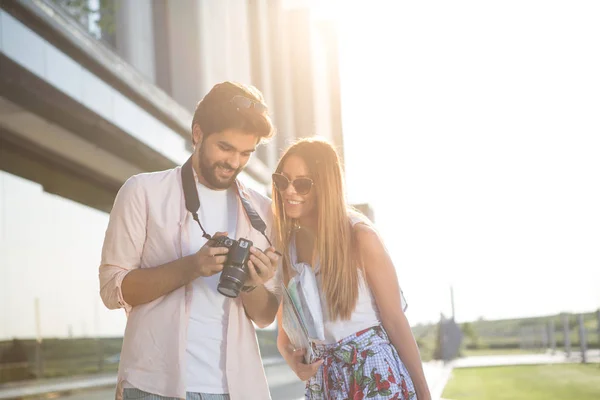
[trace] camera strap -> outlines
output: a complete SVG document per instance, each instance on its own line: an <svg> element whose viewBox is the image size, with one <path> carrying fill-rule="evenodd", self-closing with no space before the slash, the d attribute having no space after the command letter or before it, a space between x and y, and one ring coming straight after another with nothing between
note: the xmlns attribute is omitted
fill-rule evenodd
<svg viewBox="0 0 600 400"><path fill-rule="evenodd" d="M181 176L186 208L191 213L193 218L198 224L203 233L203 237L208 240L212 238L204 229L198 217L198 211L200 207L200 201L193 173L192 158L191 156L183 165L181 169ZM253 228L260 232L266 239L270 246L272 246L271 242L266 234L266 224L255 210L236 179L236 187L243 206Z"/></svg>

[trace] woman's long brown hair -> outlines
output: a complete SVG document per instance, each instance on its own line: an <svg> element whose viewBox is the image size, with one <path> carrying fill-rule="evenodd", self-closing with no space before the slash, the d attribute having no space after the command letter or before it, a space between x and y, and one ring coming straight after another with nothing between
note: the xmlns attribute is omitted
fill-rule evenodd
<svg viewBox="0 0 600 400"><path fill-rule="evenodd" d="M317 228L316 235L316 257L319 261L322 286L327 304L327 309L330 320L349 319L356 305L359 291L359 280L358 276L359 260L354 253L352 227L349 215L350 208L346 201L340 158L332 145L322 139L308 138L297 142L287 149L278 164L276 172L281 173L286 160L292 155L300 157L306 164L314 183L312 188L316 193ZM289 276L289 247L293 229L297 225L297 221L288 218L285 213L282 196L273 185L274 222L278 247L284 250L284 276Z"/></svg>

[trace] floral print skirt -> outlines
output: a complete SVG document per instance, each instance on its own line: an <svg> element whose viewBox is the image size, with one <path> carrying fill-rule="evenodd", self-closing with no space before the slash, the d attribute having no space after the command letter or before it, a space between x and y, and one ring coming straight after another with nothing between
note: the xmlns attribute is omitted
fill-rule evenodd
<svg viewBox="0 0 600 400"><path fill-rule="evenodd" d="M412 381L396 350L392 344L382 326L378 325L353 334L333 344L322 345L314 344L313 349L316 356L315 360L324 359L324 363L320 367L316 375L307 382L305 391L306 399L315 400L344 400L381 399L416 400L416 395Z"/></svg>

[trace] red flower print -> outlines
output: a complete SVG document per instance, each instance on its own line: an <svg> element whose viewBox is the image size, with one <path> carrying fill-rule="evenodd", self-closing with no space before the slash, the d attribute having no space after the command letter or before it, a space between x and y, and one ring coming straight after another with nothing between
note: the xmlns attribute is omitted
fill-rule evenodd
<svg viewBox="0 0 600 400"><path fill-rule="evenodd" d="M390 382L388 381L382 381L380 386L380 390L388 390L390 387Z"/></svg>
<svg viewBox="0 0 600 400"><path fill-rule="evenodd" d="M352 384L351 392L352 396L352 400L363 400L364 395L362 390L355 380Z"/></svg>
<svg viewBox="0 0 600 400"><path fill-rule="evenodd" d="M399 398L399 393L395 393L394 396L389 400L398 400Z"/></svg>
<svg viewBox="0 0 600 400"><path fill-rule="evenodd" d="M402 378L401 385L401 389L403 398L409 399L409 392L406 383L407 382L403 379Z"/></svg>
<svg viewBox="0 0 600 400"><path fill-rule="evenodd" d="M375 380L377 384L378 386L380 382L382 377L381 374L377 373L375 373L374 376Z"/></svg>
<svg viewBox="0 0 600 400"><path fill-rule="evenodd" d="M392 383L396 384L396 380L391 369L391 367L388 367L388 380Z"/></svg>
<svg viewBox="0 0 600 400"><path fill-rule="evenodd" d="M357 363L357 356L358 352L356 347L354 348L353 349L353 353L352 358L351 365L353 365Z"/></svg>
<svg viewBox="0 0 600 400"><path fill-rule="evenodd" d="M367 350L363 350L361 353L361 357L364 359L366 359L366 358L368 354Z"/></svg>
<svg viewBox="0 0 600 400"><path fill-rule="evenodd" d="M372 328L369 328L362 330L358 332L355 334L357 337L362 335L370 330Z"/></svg>
<svg viewBox="0 0 600 400"><path fill-rule="evenodd" d="M387 390L391 387L389 381L385 380L381 381L382 377L381 374L376 373L374 375L376 386L378 392Z"/></svg>

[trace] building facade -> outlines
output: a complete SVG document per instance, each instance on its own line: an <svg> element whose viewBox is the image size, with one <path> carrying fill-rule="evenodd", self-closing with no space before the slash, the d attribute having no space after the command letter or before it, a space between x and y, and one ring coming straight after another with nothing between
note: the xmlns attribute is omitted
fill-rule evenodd
<svg viewBox="0 0 600 400"><path fill-rule="evenodd" d="M14 0L0 2L0 302L0 342L12 339L121 336L125 323L124 313L106 311L99 298L97 272L103 238L114 197L122 183L133 174L170 168L184 162L191 153L190 126L194 106L214 84L229 79L253 84L263 92L279 133L258 151L241 177L246 184L268 195L270 188L270 175L282 150L296 138L318 134L329 138L342 152L342 129L335 35L326 22L316 20L305 5L277 0L79 0Z"/></svg>

